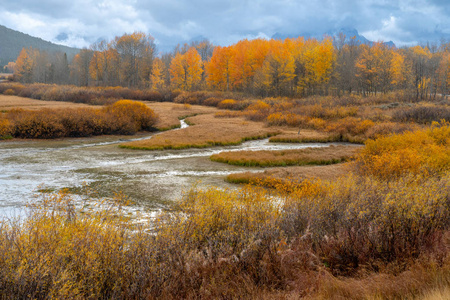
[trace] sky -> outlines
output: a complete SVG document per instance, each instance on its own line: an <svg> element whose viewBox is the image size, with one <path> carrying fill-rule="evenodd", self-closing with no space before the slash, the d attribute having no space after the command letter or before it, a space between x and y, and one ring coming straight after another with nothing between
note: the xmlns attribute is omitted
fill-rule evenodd
<svg viewBox="0 0 450 300"><path fill-rule="evenodd" d="M165 50L178 44L203 37L218 45L229 45L245 38L269 38L277 33L293 36L307 34L320 37L325 33L337 32L342 28L356 28L360 34L373 41L392 41L398 46L408 46L426 42L437 42L444 38L450 42L450 0L277 0L229 0L225 1L203 0L112 0L105 1L86 0L0 0L0 24L12 29L56 43L81 48L103 39L108 41L125 33L141 31L153 36L158 47Z"/></svg>

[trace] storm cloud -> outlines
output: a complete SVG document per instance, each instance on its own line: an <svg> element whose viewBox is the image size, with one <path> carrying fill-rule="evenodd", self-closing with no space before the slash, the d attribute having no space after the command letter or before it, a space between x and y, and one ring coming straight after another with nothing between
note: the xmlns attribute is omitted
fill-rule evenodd
<svg viewBox="0 0 450 300"><path fill-rule="evenodd" d="M85 47L101 39L109 40L116 36L137 31L142 31L153 35L161 49L167 49L179 43L200 37L208 38L215 44L227 45L244 38L269 37L275 34L320 36L325 33L335 32L342 28L354 28L370 40L392 41L398 45L411 45L428 41L435 42L450 38L450 0L327 0L323 1L285 0L276 1L262 0L234 0L222 1L200 0L111 0L105 1L83 0L66 1L54 0L0 0L0 24L19 31L51 41L77 47Z"/></svg>

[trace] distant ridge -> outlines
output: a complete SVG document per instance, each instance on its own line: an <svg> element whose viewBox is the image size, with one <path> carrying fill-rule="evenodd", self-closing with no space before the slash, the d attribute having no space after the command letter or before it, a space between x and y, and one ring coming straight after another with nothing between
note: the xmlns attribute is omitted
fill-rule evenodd
<svg viewBox="0 0 450 300"><path fill-rule="evenodd" d="M52 43L14 30L8 28L4 26L0 25L0 70L2 70L5 65L12 61L15 61L20 52L24 47L26 48L30 47L41 50L49 52L62 52L67 54L69 61L71 61L75 55L79 52L79 49L69 47Z"/></svg>
<svg viewBox="0 0 450 300"><path fill-rule="evenodd" d="M351 38L354 38L354 41L359 44L367 44L371 45L375 42L369 40L364 36L359 34L355 28L341 28L341 29L333 31L326 32L325 35L333 37L338 37L341 32L345 35L347 44ZM305 38L316 38L320 40L324 37L322 36L312 35L308 33L288 34L277 33L272 36L273 39L279 39L283 40L287 38L295 38L301 36ZM386 45L390 47L395 47L395 44L391 41L386 42L382 42Z"/></svg>

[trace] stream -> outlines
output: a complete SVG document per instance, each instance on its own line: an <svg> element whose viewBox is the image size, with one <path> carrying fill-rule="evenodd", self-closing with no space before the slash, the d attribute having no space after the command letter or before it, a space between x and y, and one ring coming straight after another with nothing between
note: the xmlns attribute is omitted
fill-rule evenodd
<svg viewBox="0 0 450 300"><path fill-rule="evenodd" d="M31 201L36 201L36 195L43 191L56 191L62 188L78 188L85 184L94 189L102 196L110 197L115 192L122 192L133 200L130 210L152 212L162 210L181 197L183 193L196 183L200 188L213 185L223 188L234 188L235 186L225 182L224 177L229 174L247 171L261 171L265 169L234 166L210 161L209 156L224 151L253 150L278 150L328 146L332 144L301 144L269 143L268 139L249 141L237 146L217 147L206 149L195 149L152 151L123 149L117 145L125 141L151 138L154 134L148 134L137 138L110 136L56 140L8 141L0 142L0 217L12 217L24 214L25 205ZM187 127L183 120L181 128Z"/></svg>

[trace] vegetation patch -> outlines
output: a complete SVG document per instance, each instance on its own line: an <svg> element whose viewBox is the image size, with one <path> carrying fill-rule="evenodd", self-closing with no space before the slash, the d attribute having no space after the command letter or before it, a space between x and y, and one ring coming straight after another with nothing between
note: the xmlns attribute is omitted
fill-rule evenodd
<svg viewBox="0 0 450 300"><path fill-rule="evenodd" d="M380 295L389 299L410 295L415 296L445 290L450 282L449 247L449 194L450 178L448 173L432 178L406 176L397 180L385 181L367 177L348 176L332 182L306 180L299 184L290 186L280 183L274 192L255 187L246 187L236 190L192 189L178 202L177 211L163 212L152 221L141 220L141 226L133 225L121 209L128 199L122 194L118 194L106 205L82 205L78 210L76 203L66 191L45 195L30 208L29 217L19 222L0 221L0 296L7 298L72 298L206 298L257 298L286 294L328 298L337 296L348 299L373 298Z"/></svg>
<svg viewBox="0 0 450 300"><path fill-rule="evenodd" d="M431 127L426 129L389 136L367 141L357 160L360 172L364 174L374 176L385 179L402 176L410 173L419 175L428 176L435 174L441 174L450 170L450 124L444 123L436 123Z"/></svg>
<svg viewBox="0 0 450 300"><path fill-rule="evenodd" d="M236 184L248 184L273 188L283 185L292 186L296 186L305 180L314 180L318 179L323 180L335 180L349 174L352 170L351 164L347 163L341 163L341 164L314 166L295 166L287 168L282 167L269 169L262 172L248 172L236 173L228 175L225 180L228 182Z"/></svg>
<svg viewBox="0 0 450 300"><path fill-rule="evenodd" d="M148 150L174 149L197 148L201 148L217 146L237 145L247 140L267 138L278 133L278 131L265 128L262 123L247 121L243 118L223 119L218 119L210 114L207 115L200 115L189 118L189 122L196 125L181 130L166 132L160 134L148 140L136 141L119 145L124 148Z"/></svg>
<svg viewBox="0 0 450 300"><path fill-rule="evenodd" d="M354 155L357 149L351 146L332 146L324 147L288 150L270 151L265 150L261 151L244 151L222 152L218 154L214 154L209 158L213 161L225 163L233 165L260 167L287 166L318 165L324 165L340 163L349 159Z"/></svg>
<svg viewBox="0 0 450 300"><path fill-rule="evenodd" d="M212 107L207 107L196 105L191 105L187 106L183 104L174 103L166 102L147 102L146 105L154 111L159 117L157 122L155 125L156 128L161 131L165 131L176 128L180 128L180 119L184 119L189 116L192 116L200 114L208 114L217 111L217 109Z"/></svg>
<svg viewBox="0 0 450 300"><path fill-rule="evenodd" d="M144 104L139 102L128 100L122 100L101 109L88 108L68 109L45 109L34 111L19 109L14 109L8 112L0 121L0 136L6 137L11 136L18 138L41 138L45 139L65 137L79 137L109 134L125 134L130 135L142 130L152 130L157 120L156 114Z"/></svg>

